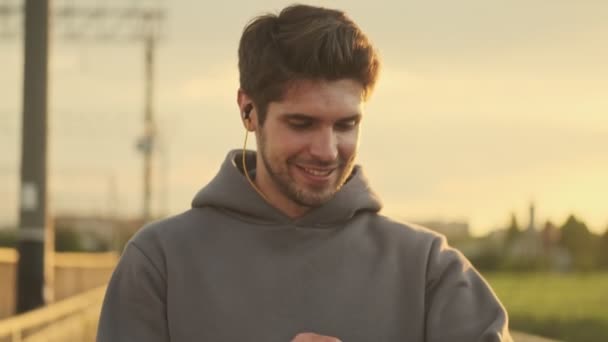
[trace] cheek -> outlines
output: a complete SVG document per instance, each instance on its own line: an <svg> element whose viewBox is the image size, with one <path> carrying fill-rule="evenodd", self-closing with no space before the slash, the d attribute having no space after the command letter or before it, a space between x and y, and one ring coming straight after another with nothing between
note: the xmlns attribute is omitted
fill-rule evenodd
<svg viewBox="0 0 608 342"><path fill-rule="evenodd" d="M306 151L310 144L313 138L311 134L304 133L290 132L286 132L281 135L280 142L282 150L286 153L293 154L301 153L302 151Z"/></svg>
<svg viewBox="0 0 608 342"><path fill-rule="evenodd" d="M311 138L305 134L300 134L288 131L284 129L282 130L278 130L271 136L266 136L266 150L277 156L287 157L297 154L306 149Z"/></svg>
<svg viewBox="0 0 608 342"><path fill-rule="evenodd" d="M355 153L357 149L358 145L358 131L355 132L347 133L338 136L338 150L342 156L349 156Z"/></svg>

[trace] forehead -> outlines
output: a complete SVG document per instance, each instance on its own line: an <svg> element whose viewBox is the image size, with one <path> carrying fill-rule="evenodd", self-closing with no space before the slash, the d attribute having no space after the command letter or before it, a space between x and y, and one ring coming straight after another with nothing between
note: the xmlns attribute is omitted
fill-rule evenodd
<svg viewBox="0 0 608 342"><path fill-rule="evenodd" d="M292 82L285 91L281 100L269 103L269 112L278 112L278 114L291 113L299 113L313 116L324 115L347 115L360 114L363 102L364 88L359 82L349 79L343 79L334 81L318 80L301 80Z"/></svg>

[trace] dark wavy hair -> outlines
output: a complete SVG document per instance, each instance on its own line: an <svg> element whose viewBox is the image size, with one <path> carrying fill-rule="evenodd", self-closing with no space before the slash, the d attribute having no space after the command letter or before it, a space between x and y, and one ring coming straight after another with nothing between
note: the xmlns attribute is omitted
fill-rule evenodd
<svg viewBox="0 0 608 342"><path fill-rule="evenodd" d="M280 100L290 83L299 80L326 80L351 79L360 82L364 89L365 99L372 91L378 76L380 65L379 56L369 40L357 25L342 11L305 5L292 5L284 9L278 14L266 14L255 18L248 23L243 32L238 49L240 81L240 87L253 101L257 108L259 124L264 123L269 102Z"/></svg>

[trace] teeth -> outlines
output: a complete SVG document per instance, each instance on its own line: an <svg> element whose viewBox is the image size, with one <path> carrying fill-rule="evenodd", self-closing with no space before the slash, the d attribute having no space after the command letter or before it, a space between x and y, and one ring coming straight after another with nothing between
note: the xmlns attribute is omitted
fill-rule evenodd
<svg viewBox="0 0 608 342"><path fill-rule="evenodd" d="M307 168L303 168L303 170L312 175L317 176L325 176L329 175L332 171L333 170L319 170Z"/></svg>

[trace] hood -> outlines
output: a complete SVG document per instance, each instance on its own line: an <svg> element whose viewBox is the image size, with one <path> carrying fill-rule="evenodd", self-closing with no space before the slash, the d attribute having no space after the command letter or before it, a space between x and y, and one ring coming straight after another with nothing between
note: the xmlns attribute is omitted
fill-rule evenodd
<svg viewBox="0 0 608 342"><path fill-rule="evenodd" d="M378 212L382 206L376 194L371 190L360 166L356 165L349 180L330 200L321 206L311 210L299 218L290 218L265 200L249 183L243 173L242 162L242 150L234 150L229 152L218 173L205 187L198 192L192 202L192 208L213 207L233 212L239 215L261 223L274 224L283 224L287 223L299 226L309 226L320 227L334 225L349 220L357 213L363 211ZM256 151L246 151L247 166L251 176L254 172L256 161Z"/></svg>

